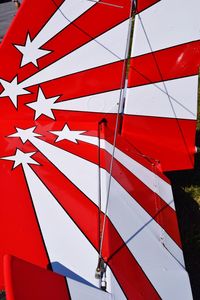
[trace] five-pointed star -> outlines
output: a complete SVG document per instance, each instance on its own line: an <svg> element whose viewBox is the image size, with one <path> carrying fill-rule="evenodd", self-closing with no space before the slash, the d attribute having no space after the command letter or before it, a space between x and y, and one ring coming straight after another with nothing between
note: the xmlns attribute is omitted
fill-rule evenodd
<svg viewBox="0 0 200 300"><path fill-rule="evenodd" d="M0 97L9 97L12 102L17 109L17 97L20 95L30 94L30 92L23 89L17 81L17 77L15 77L11 82L1 79L0 80L1 85L3 86L4 90L1 94Z"/></svg>
<svg viewBox="0 0 200 300"><path fill-rule="evenodd" d="M39 88L37 100L34 102L27 104L25 104L34 110L35 110L35 119L36 119L42 115L42 114L47 116L53 119L55 119L54 115L53 115L52 111L54 103L59 97L59 96L54 97L50 98L46 98L41 88Z"/></svg>
<svg viewBox="0 0 200 300"><path fill-rule="evenodd" d="M49 131L52 133L58 136L58 137L55 142L56 142L66 139L71 141L75 143L78 143L79 136L83 133L87 132L85 131L74 131L70 130L67 124L66 124L61 131Z"/></svg>
<svg viewBox="0 0 200 300"><path fill-rule="evenodd" d="M33 63L37 68L38 66L37 60L42 57L51 52L51 51L40 49L39 49L35 43L31 41L30 36L28 33L26 40L26 41L24 46L20 45L15 45L15 46L22 54L22 56L21 67L29 63Z"/></svg>
<svg viewBox="0 0 200 300"><path fill-rule="evenodd" d="M8 136L9 137L19 137L22 141L24 143L28 140L29 140L34 137L38 137L41 136L41 135L34 132L34 131L36 127L36 126L26 129L24 129L16 128L16 132L15 133Z"/></svg>
<svg viewBox="0 0 200 300"><path fill-rule="evenodd" d="M32 155L36 153L37 152L32 152L26 153L18 149L17 148L15 155L6 157L1 157L1 159L6 160L14 161L13 169L17 167L18 165L22 164L24 166L28 164L32 164L39 165L39 163L35 161L35 160L31 158Z"/></svg>

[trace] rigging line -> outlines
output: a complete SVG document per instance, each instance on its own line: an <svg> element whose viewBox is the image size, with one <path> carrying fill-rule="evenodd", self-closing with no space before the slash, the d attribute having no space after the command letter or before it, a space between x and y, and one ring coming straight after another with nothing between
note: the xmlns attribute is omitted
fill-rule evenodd
<svg viewBox="0 0 200 300"><path fill-rule="evenodd" d="M71 23L71 24L89 37L91 38L105 49L111 53L116 57L121 60L123 59L111 51L103 45L97 41L90 35L80 27L76 25L67 18L55 1L56 0L52 0L52 1L57 8L66 20ZM144 158L148 161L153 162L151 161L155 161L155 159L151 157L146 155L137 149L136 148L136 153ZM132 1L132 5L130 10L130 14L131 22L130 22L132 25L132 16L131 12L134 8L135 11L136 4L134 0L129 0ZM136 69L134 68L134 70L139 74L149 81L150 83L151 81L150 79L146 77ZM155 85L155 82L154 85L164 93L165 93L162 89ZM130 43L130 39L128 36L127 43L127 44ZM128 46L127 49L126 54L127 56L128 50ZM121 106L122 108L122 105L119 105L119 111ZM130 24L129 31L131 27L131 25ZM121 99L121 93L119 98ZM132 32L129 32L129 36L131 33ZM133 67L130 66L130 68L133 68ZM122 88L122 83L121 86Z"/></svg>
<svg viewBox="0 0 200 300"><path fill-rule="evenodd" d="M98 254L100 253L100 249L101 233L101 201L102 196L101 189L102 184L101 183L101 130L104 119L102 119L98 124L98 162L98 174L99 188L98 195L99 201L98 206L98 233L97 231L98 239ZM99 254L99 260L98 265L96 269L95 277L98 279L99 279L99 288L101 288L101 273L100 275L101 269L101 259Z"/></svg>
<svg viewBox="0 0 200 300"><path fill-rule="evenodd" d="M152 47L146 30L140 15L139 13L138 16L139 19L143 30L148 44L150 48L152 54L158 71L160 75L164 88L165 91L167 96L173 113L181 136L183 142L187 153L190 161L193 163L188 146L185 139L181 126L177 117L176 112L172 103L170 95L169 95L167 87L163 78L162 73L157 62L154 52Z"/></svg>
<svg viewBox="0 0 200 300"><path fill-rule="evenodd" d="M128 77L128 73L129 69L131 69L135 71L135 72L141 76L151 84L153 84L155 88L159 89L161 92L165 94L170 96L170 98L184 109L188 112L195 117L196 117L195 114L186 107L179 101L167 93L166 92L166 91L161 88L154 82L142 73L139 71L134 67L130 65L127 71L127 79ZM135 14L136 12L139 16L140 17L139 13L137 11L137 1L135 0ZM130 49L129 64L131 60L131 50L132 46L131 45ZM134 26L132 26L132 31L131 35L133 39L134 27ZM150 45L151 52L153 52L153 50ZM135 19L132 21L135 22Z"/></svg>
<svg viewBox="0 0 200 300"><path fill-rule="evenodd" d="M102 47L107 51L117 58L117 59L122 60L124 60L104 45L98 41L92 36L87 32L77 25L70 21L60 8L60 6L54 1L56 0L51 0L63 16L71 25L75 27L87 36L93 40L91 41L93 41ZM150 83L151 83L158 89L163 93L169 95L171 99L174 101L184 109L190 113L194 116L193 112L192 112L179 101L173 97L168 94L165 90L162 89L154 83L147 77L135 68L134 69L131 65L130 68L132 68L140 75ZM133 5L135 8L135 1L133 0L129 0L134 2ZM97 4L99 3L97 2L96 2Z"/></svg>
<svg viewBox="0 0 200 300"><path fill-rule="evenodd" d="M190 110L179 101L172 96L168 94L154 82L148 77L135 68L136 67L130 66L130 69L134 70L134 71L146 80L149 82L147 83L154 85L154 87L161 91L163 93L170 96L171 99L184 109L188 112L193 116L196 117L196 115ZM136 86L133 88L137 88L139 86ZM181 79L182 77L180 78L174 78L177 79ZM143 84L144 87L147 84ZM167 81L166 79L165 81Z"/></svg>
<svg viewBox="0 0 200 300"><path fill-rule="evenodd" d="M99 185L99 203L98 220L98 226L99 224L98 228L99 242L99 248L100 250L100 245L101 229L101 196L102 198L101 193L101 153L100 148L101 150L100 143L101 143L100 139L101 129L101 125L99 121L98 126L98 169Z"/></svg>
<svg viewBox="0 0 200 300"><path fill-rule="evenodd" d="M118 126L119 122L121 105L120 104L123 99L124 95L124 88L126 76L127 62L127 58L128 57L125 57L123 65L122 77L121 82L121 89L119 102L117 115L115 125L114 136L113 143L113 147L110 165L109 173L108 190L107 189L106 204L105 211L103 221L101 238L100 245L100 258L102 258L103 240L104 242L105 231L106 221L108 213L108 207L110 196L111 183L112 177L113 164L114 160L116 146L116 142L118 131ZM129 20L130 23L132 23L132 16L134 5L134 4L133 0L129 0L131 1ZM128 35L127 39L126 52L126 56L128 55L128 53L130 45L130 38Z"/></svg>
<svg viewBox="0 0 200 300"><path fill-rule="evenodd" d="M55 0L51 0L55 5L62 15L70 24L71 25L78 29L79 30L87 36L93 40L91 41L93 41L102 47L107 51L117 58L117 59L122 60L123 60L123 59L111 50L104 45L91 35L87 32L84 30L79 26L75 24L74 25L74 20L73 22L67 17L56 3ZM94 1L94 2L98 4L98 2Z"/></svg>
<svg viewBox="0 0 200 300"><path fill-rule="evenodd" d="M123 8L123 6L118 5L114 4L101 1L102 2L100 2L96 0L97 1L93 0L87 0L87 1L96 3L101 4L102 4L114 7L119 8Z"/></svg>
<svg viewBox="0 0 200 300"><path fill-rule="evenodd" d="M75 27L90 38L96 43L102 47L107 51L120 60L124 60L122 58L108 48L97 40L87 32L73 22L68 18L67 17L60 8L55 2L55 0L50 0L52 1L63 16L71 25ZM163 93L170 97L170 98L184 109L194 116L196 115L191 111L179 101L172 96L164 90L157 85L157 84L153 82L147 77L135 68L131 66L129 67L135 70L135 71L150 83L152 84ZM96 2L97 4L99 3L97 2ZM133 5L135 5L134 3ZM139 17L139 14L138 15Z"/></svg>
<svg viewBox="0 0 200 300"><path fill-rule="evenodd" d="M126 61L124 79L123 94L121 100L119 104L119 113L121 114L120 123L118 127L119 131L119 134L121 134L123 123L123 117L122 117L124 113L125 103L127 93L128 89L128 77L129 61L132 43L131 43L133 31L133 24L134 26L133 19L133 14L135 10L135 6L133 0L132 1L131 8L131 13L129 17L129 23L127 39L126 48L126 55L125 53ZM124 66L123 67L124 69Z"/></svg>
<svg viewBox="0 0 200 300"><path fill-rule="evenodd" d="M123 240L123 243L108 257L107 262L105 268L107 268L108 263L125 247L127 246L128 248L128 244L137 236L148 226L154 221L156 221L158 218L159 214L162 214L163 211L169 207L173 202L173 200L172 200L164 206L158 211L146 222L134 233L130 237L125 240ZM180 266L184 269L185 269L185 267L171 252L165 245L163 242L162 245L167 252L170 253ZM134 257L133 253L132 256Z"/></svg>

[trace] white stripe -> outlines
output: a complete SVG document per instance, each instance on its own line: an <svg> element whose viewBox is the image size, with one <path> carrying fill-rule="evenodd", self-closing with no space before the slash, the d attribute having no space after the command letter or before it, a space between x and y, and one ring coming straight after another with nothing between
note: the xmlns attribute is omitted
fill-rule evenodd
<svg viewBox="0 0 200 300"><path fill-rule="evenodd" d="M171 185L164 180L153 172L148 169L129 156L127 155L116 147L114 156L117 161L118 161L126 168L136 177L150 189L163 199L172 209L175 209ZM77 139L97 146L99 145L98 138L96 137L84 135L79 135ZM113 153L113 145L101 138L100 143L100 147L106 150L111 156Z"/></svg>
<svg viewBox="0 0 200 300"><path fill-rule="evenodd" d="M108 216L116 228L137 261L153 285L160 295L162 299L174 299L174 295L176 299L192 299L192 296L188 276L186 271L177 260L182 261L182 252L180 248L179 253L179 257L175 258L168 252L160 241L160 234L162 229L139 205L114 179L112 179L110 193L110 197L108 211ZM173 248L168 250L174 255L173 250L177 251L178 247L174 242ZM109 176L104 174L101 176Z"/></svg>
<svg viewBox="0 0 200 300"><path fill-rule="evenodd" d="M111 300L113 299L111 295L112 294L110 294L99 289L88 286L84 284L82 284L72 279L68 278L67 277L67 281L70 293L71 299L76 300Z"/></svg>
<svg viewBox="0 0 200 300"><path fill-rule="evenodd" d="M200 4L199 0L162 0L157 3L146 10L137 15L135 19L135 31L133 43L132 56L136 56L162 49L200 39L200 25L199 18Z"/></svg>
<svg viewBox="0 0 200 300"><path fill-rule="evenodd" d="M197 96L198 76L193 76L191 77L183 78L167 81L154 84L150 84L142 86L130 88L128 89L127 98L125 104L125 114L146 116L161 117L171 118L192 119L196 120L197 116Z"/></svg>
<svg viewBox="0 0 200 300"><path fill-rule="evenodd" d="M55 62L44 69L35 74L18 85L23 88L34 85L64 76L79 72L106 64L111 63L124 59L125 55L128 28L129 20L127 20L113 28L90 42Z"/></svg>
<svg viewBox="0 0 200 300"><path fill-rule="evenodd" d="M99 281L95 279L94 274L98 259L98 255L96 251L74 223L57 202L56 200L39 179L28 165L23 165L25 174L38 219L51 262L57 262L73 271L86 280L97 286L99 285Z"/></svg>
<svg viewBox="0 0 200 300"><path fill-rule="evenodd" d="M62 149L56 147L48 143L34 137L30 138L31 143L57 167L69 180L89 198L92 199L97 206L99 202L99 186L98 169L97 165L75 155Z"/></svg>
<svg viewBox="0 0 200 300"><path fill-rule="evenodd" d="M96 3L84 0L65 0L64 2L57 10L42 29L32 42L33 47L38 48L39 48L56 35L61 31L82 14L95 4Z"/></svg>
<svg viewBox="0 0 200 300"><path fill-rule="evenodd" d="M76 135L76 139L80 141L81 141L94 145L98 146L99 145L99 141L98 137L94 136L90 136L82 134L77 135L79 136Z"/></svg>
<svg viewBox="0 0 200 300"><path fill-rule="evenodd" d="M170 184L169 184L160 177L153 172L146 168L135 160L134 160L124 153L118 149L116 149L115 154L116 159L126 167L133 174L140 180L150 189L154 192L158 194L164 201L174 209L173 195L172 192Z"/></svg>
<svg viewBox="0 0 200 300"><path fill-rule="evenodd" d="M55 103L52 108L55 110L61 110L80 111L92 112L109 113L117 113L118 109L118 105L120 96L120 90L115 90L117 91L112 91L88 96L60 102Z"/></svg>
<svg viewBox="0 0 200 300"><path fill-rule="evenodd" d="M127 155L117 148L115 148L115 158L126 168L150 189L161 197L167 204L171 206L172 209L175 209L174 206L173 196L170 184L169 184L160 177ZM112 145L104 140L102 141L105 141L105 146L106 151L112 155L113 147Z"/></svg>

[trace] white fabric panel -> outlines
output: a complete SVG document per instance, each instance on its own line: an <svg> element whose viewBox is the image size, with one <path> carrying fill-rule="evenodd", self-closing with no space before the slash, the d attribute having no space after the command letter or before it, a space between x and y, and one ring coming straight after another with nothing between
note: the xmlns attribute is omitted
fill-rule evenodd
<svg viewBox="0 0 200 300"><path fill-rule="evenodd" d="M127 99L128 99L125 103L125 114L134 115L148 116L159 117L174 118L187 119L197 119L197 96L198 76L192 76L190 77L176 79L158 83L141 86L137 87L129 88L127 94Z"/></svg>
<svg viewBox="0 0 200 300"><path fill-rule="evenodd" d="M123 218L119 209L117 218L117 206L122 202L125 206L126 205L132 208L133 213L132 217L135 221L135 223L130 219L126 221L129 222L133 232L133 234L142 228L146 224L148 224L148 230L150 230L150 235L154 235L152 242L153 243L154 238L160 243L161 240L166 238L166 246L168 246L168 249L181 265L184 265L184 260L182 251L180 248L173 240L155 220L146 212L134 198L132 198L128 192L112 177L111 181L111 185L109 197L109 215L112 222L112 216L113 212L116 212L116 215L115 215L119 222L123 223ZM102 211L105 211L107 196L108 192L109 178L109 174L105 170L101 169L101 184L102 196L101 201L102 207ZM129 238L124 238L123 230L119 230L116 218L116 222L113 223L116 227L125 242ZM112 205L117 205L113 211L112 209ZM126 227L124 227L124 234L126 231ZM116 200L119 198L120 200Z"/></svg>
<svg viewBox="0 0 200 300"><path fill-rule="evenodd" d="M57 262L73 271L86 280L97 286L99 285L99 281L95 279L94 272L98 259L98 255L96 251L76 225L57 202L56 200L28 165L24 165L24 171L36 212L39 223L51 262Z"/></svg>
<svg viewBox="0 0 200 300"><path fill-rule="evenodd" d="M140 180L149 188L154 192L158 194L164 201L174 209L174 205L173 196L170 184L169 184L157 175L124 153L117 148L115 148L115 158ZM108 153L112 154L113 148L113 146L109 143L105 141L105 148Z"/></svg>
<svg viewBox="0 0 200 300"><path fill-rule="evenodd" d="M80 111L92 112L109 113L117 113L118 109L118 105L120 96L120 90L114 90L116 91L112 91L88 96L60 102L55 103L52 108L56 110L61 110Z"/></svg>
<svg viewBox="0 0 200 300"><path fill-rule="evenodd" d="M67 281L71 297L72 300L111 300L113 299L111 295L111 294L108 293L96 288L91 287L81 283L69 278L67 278Z"/></svg>
<svg viewBox="0 0 200 300"><path fill-rule="evenodd" d="M178 261L179 258L174 258L174 248L177 252L178 246L174 243L172 249L169 249L173 255L171 255L163 245L159 239L162 228L155 222L152 219L126 191L112 178L108 211L108 215L114 225L119 232L128 247L147 276L155 288L158 292L162 299L173 299L174 297L177 299L192 299L192 297L188 275L184 268ZM179 252L180 256L180 260L182 260L182 252L180 248Z"/></svg>
<svg viewBox="0 0 200 300"><path fill-rule="evenodd" d="M60 59L37 73L27 79L20 84L20 87L27 87L54 79L64 76L79 72L96 67L106 64L115 62L124 59L126 50L127 36L129 20L127 20L113 28L100 36Z"/></svg>
<svg viewBox="0 0 200 300"><path fill-rule="evenodd" d="M199 16L200 4L199 0L162 0L137 15L135 19L135 34L133 43L132 56L136 56L177 45L200 39L200 27Z"/></svg>

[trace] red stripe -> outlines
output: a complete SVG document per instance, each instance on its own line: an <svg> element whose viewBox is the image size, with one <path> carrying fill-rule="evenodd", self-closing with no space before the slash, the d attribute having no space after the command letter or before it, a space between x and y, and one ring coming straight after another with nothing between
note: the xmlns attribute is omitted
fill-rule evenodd
<svg viewBox="0 0 200 300"><path fill-rule="evenodd" d="M57 10L57 6L54 4L60 5L64 0L44 0L42 1L38 0L30 1L32 0L27 1L23 1L22 5L17 15L4 38L3 42L1 43L0 52L1 61L0 66L0 77L9 80L16 76L20 71L20 65L21 55L19 51L17 51L13 44L21 44L26 38L28 31L32 38L39 32L42 26L46 23L53 13ZM33 16L31 22L30 20L30 16ZM33 66L32 66L35 71L37 69Z"/></svg>
<svg viewBox="0 0 200 300"><path fill-rule="evenodd" d="M121 60L120 62L114 63L109 64L81 72L44 83L41 84L42 89L43 88L46 95L62 95L59 101L82 97L93 94L100 93L112 90L119 89L121 85L123 67L123 63Z"/></svg>
<svg viewBox="0 0 200 300"><path fill-rule="evenodd" d="M75 130L88 131L88 134L92 133L93 136L98 136L97 130L98 126L98 120L104 116L97 114L93 114L91 115L87 113L85 116L81 113L77 114L74 114L70 115L70 119L69 123L64 120L57 122L51 121L53 122L45 122L38 124L36 131L37 132L44 136L42 139L49 143L53 145L69 152L75 155L77 155L83 158L96 164L98 164L98 147L94 145L80 141L79 140L77 144L65 139L55 143L57 136L48 131L55 131L62 130L66 122L71 130ZM109 121L114 123L115 119L115 116L111 115ZM86 122L80 122L80 118L84 118ZM97 119L95 123L95 119L94 121L95 116Z"/></svg>
<svg viewBox="0 0 200 300"><path fill-rule="evenodd" d="M68 124L70 130L86 131L83 135L90 136L94 136L98 138L98 121L102 119L105 116L102 114L97 114L83 113L69 112L65 113L61 112L56 113L58 120L59 118L60 122L48 121L44 118L39 124L37 121L37 127L36 132L44 136L44 140L60 148L82 157L94 163L98 164L98 158L96 154L96 146L82 141L78 139L78 144L72 142L67 140L66 139L55 143L57 136L48 131L57 131L62 130L65 124ZM152 165L156 165L157 171L157 175L166 182L170 184L169 180L162 172L160 164L156 161L151 158L152 157L147 157L142 153L133 145L129 141L129 140L118 134L116 142L116 148L152 172ZM106 132L102 131L101 135L101 139L103 139L112 145L114 138L114 128L116 120L116 116L107 114L106 117L107 123L106 128ZM94 125L96 123L96 128L94 131ZM84 122L79 121L83 118Z"/></svg>
<svg viewBox="0 0 200 300"><path fill-rule="evenodd" d="M139 13L151 6L160 1L161 0L137 0L136 14L137 13Z"/></svg>
<svg viewBox="0 0 200 300"><path fill-rule="evenodd" d="M34 156L42 165L44 167L38 166L32 166L34 170L42 181L43 181L66 211L97 250L99 247L99 240L98 229L99 231L98 215L99 211L97 207L85 196L49 162L39 153ZM128 249L126 245L124 245L121 251L121 247L124 243L123 241L114 227L108 219L107 224L103 254L106 261L110 256L114 256L110 259L109 264L128 298L135 296L137 300L140 299L140 291L145 285L146 289L145 293L152 295L152 299L158 299L157 294L155 290ZM127 266L128 270L125 273L124 266ZM133 284L133 279L135 280L135 284ZM116 255L113 254L117 251Z"/></svg>
<svg viewBox="0 0 200 300"><path fill-rule="evenodd" d="M112 175L126 191L130 194L132 198L136 200L141 207L166 231L177 244L180 247L182 247L179 232L177 220L176 216L176 212L161 198L140 180L127 169L119 162L116 160L113 161ZM101 151L105 153L105 160L108 165L102 164L101 167L105 168L109 172L110 161L111 157L106 151ZM154 173L155 169L152 168L152 180L153 176L160 175Z"/></svg>
<svg viewBox="0 0 200 300"><path fill-rule="evenodd" d="M167 80L195 75L197 75L199 71L200 61L200 41L193 42L154 52L132 58L131 60L129 76L129 87L131 87L143 85L162 81L163 80Z"/></svg>
<svg viewBox="0 0 200 300"><path fill-rule="evenodd" d="M39 230L34 212L29 194L21 167L19 167L11 171L13 162L0 160L0 171L1 191L0 236L1 243L0 252L0 287L3 287L4 283L2 269L3 271L2 258L5 254L9 253L17 256L41 266L46 267L49 262L45 250Z"/></svg>
<svg viewBox="0 0 200 300"><path fill-rule="evenodd" d="M179 233L177 220L176 216L176 212L168 205L155 193L146 186L135 176L121 165L115 162L113 170L113 176L123 187L143 208L149 215L153 217L156 222L166 231L177 244L180 247L182 247ZM123 176L120 174L123 174L124 178L127 178L127 181L119 177Z"/></svg>
<svg viewBox="0 0 200 300"><path fill-rule="evenodd" d="M57 118L62 121L57 122L53 121L49 121L45 118L39 122L37 122L37 127L36 132L41 134L44 140L60 148L82 157L94 163L98 164L98 158L96 154L96 146L89 143L78 140L77 144L67 140L66 139L55 143L57 136L49 132L52 131L58 131L62 130L65 124L68 124L70 130L86 131L83 135L90 136L94 136L98 138L98 129L94 129L94 124L96 123L96 128L98 128L98 121L103 119L104 115L102 114L81 113L71 112L56 112ZM166 182L170 184L169 179L163 174L160 166L158 162L146 156L142 153L133 145L131 145L129 141L120 135L118 135L116 142L116 148L120 150L120 151L139 163L146 168L152 171L152 165L156 165L158 174L157 175ZM115 125L116 119L116 115L106 115L107 122L106 129L106 137L104 131L101 135L101 139L103 139L112 145L114 137L114 132L113 130ZM86 120L83 122L79 121L82 119ZM17 127L21 127L18 124Z"/></svg>
<svg viewBox="0 0 200 300"><path fill-rule="evenodd" d="M49 262L38 226L36 218L29 193L21 166L11 171L13 163L12 161L0 160L0 170L1 192L1 200L0 235L1 239L0 256L0 288L4 286L3 275L2 257L8 253L15 255L39 265L45 268ZM17 147L26 152L33 151L36 149L29 143L23 145L19 138L15 139L5 138L10 134L16 131L14 125L12 118L16 121L16 116L11 114L11 121L10 118L9 111L7 109L1 110L5 114L1 114L0 139L0 157L2 157L14 155ZM27 128L27 126L33 126L33 121L27 121L22 119L21 124L23 128ZM5 117L5 121L1 120ZM25 126L23 126L25 121Z"/></svg>
<svg viewBox="0 0 200 300"><path fill-rule="evenodd" d="M195 148L195 141L196 121L190 120L181 120L162 118L149 117L137 116L132 116L124 115L124 121L123 126L122 135L130 141L133 141L134 146L138 148L147 155L156 159L160 161L163 171L187 169L193 168Z"/></svg>
<svg viewBox="0 0 200 300"><path fill-rule="evenodd" d="M64 277L52 272L46 270L30 263L21 260L15 257L7 256L4 259L4 268L6 291L6 299L9 300L46 300L44 299L53 300L57 299L62 300L71 300L68 289L66 285L66 281Z"/></svg>
<svg viewBox="0 0 200 300"><path fill-rule="evenodd" d="M156 159L152 157L147 155L146 154L142 149L137 148L136 145L133 140L126 139L126 137L122 134L121 134L117 136L116 143L116 147L125 154L142 165L143 166L151 171L152 171L152 165L156 166L157 170L157 173L159 170L158 176L168 183L170 184L170 182L168 178L163 174L162 167L159 163L159 162L155 160ZM113 144L113 140L114 134L107 126L106 128L106 134L105 139L112 144Z"/></svg>
<svg viewBox="0 0 200 300"><path fill-rule="evenodd" d="M56 122L45 117L41 117L37 122L37 127L36 132L41 134L44 140L56 146L72 153L80 156L92 162L97 163L96 146L82 141L78 139L78 144L71 142L66 139L55 143L57 136L49 132L52 131L58 131L62 130L65 124L68 124L70 130L86 131L83 135L90 136L94 136L98 138L98 124L106 115L98 113L65 112L59 111L55 112L56 117L59 121ZM125 154L139 163L152 172L152 164L157 162L151 158L147 157L136 148L126 139L120 135L117 135L116 147ZM100 137L105 140L112 145L114 137L114 128L116 120L116 115L112 114L113 115L106 114L107 125L106 126L106 137L104 132ZM165 181L169 183L171 182L168 179L163 173L159 172L159 177ZM16 127L24 126L21 120L16 123ZM84 122L80 121L84 118ZM34 126L35 122L34 124L30 126ZM15 131L13 128L13 132Z"/></svg>
<svg viewBox="0 0 200 300"><path fill-rule="evenodd" d="M77 225L82 229L84 233L94 246L98 249L99 238L98 233L99 226L98 217L98 210L96 206L72 183L57 169L55 168L53 164L48 161L42 154L38 153L34 156L42 166L32 166L37 175L45 184L59 202L72 218Z"/></svg>

